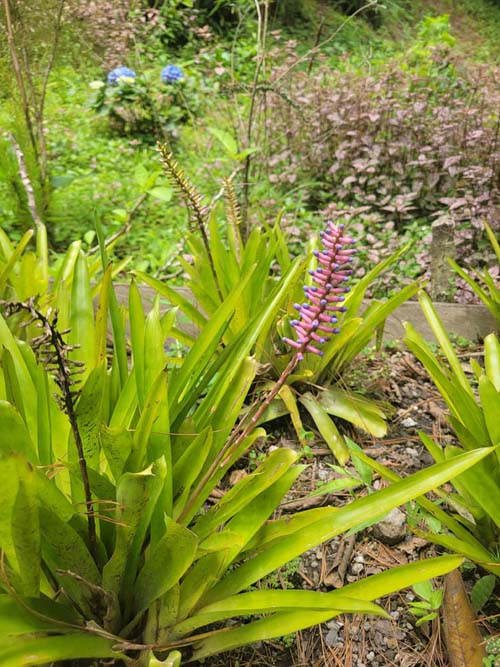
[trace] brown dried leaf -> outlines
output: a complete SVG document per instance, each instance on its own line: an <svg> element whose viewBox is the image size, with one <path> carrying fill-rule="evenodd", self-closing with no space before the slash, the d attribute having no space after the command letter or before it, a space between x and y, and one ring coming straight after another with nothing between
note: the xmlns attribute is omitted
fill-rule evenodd
<svg viewBox="0 0 500 667"><path fill-rule="evenodd" d="M445 640L451 667L483 667L483 660L486 656L485 647L481 644L482 637L477 626L476 618L468 599L460 572L456 570L446 575L445 580L443 607L443 621Z"/></svg>

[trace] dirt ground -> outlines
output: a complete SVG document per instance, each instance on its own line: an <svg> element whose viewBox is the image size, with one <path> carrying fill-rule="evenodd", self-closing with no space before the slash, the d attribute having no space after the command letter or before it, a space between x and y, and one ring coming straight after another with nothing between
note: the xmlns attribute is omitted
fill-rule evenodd
<svg viewBox="0 0 500 667"><path fill-rule="evenodd" d="M377 617L342 615L327 623L278 640L259 644L193 664L217 667L450 667L438 619L416 628L416 619L408 610L408 603L416 597L410 589L387 597L382 602L393 621ZM414 357L401 347L387 348L382 357L377 355L366 357L358 365L352 378L354 387L361 377L367 394L394 406L387 437L376 439L360 431L348 431L349 435L372 457L405 475L427 466L433 462L417 435L417 431L423 431L441 442L454 440L445 420L446 408L439 395ZM371 527L350 536L342 536L307 553L300 559L280 571L269 585L327 591L394 566L437 555L436 547L413 535L406 521L406 536L397 544L390 546L383 536L378 540ZM329 451L320 439L311 445L315 456L308 459L309 467L296 484L282 509L283 513L320 505L343 505L348 499L348 492L301 500L321 483L330 480L334 474L328 464L334 463ZM285 431L276 435L276 444L294 447L293 436ZM469 347L461 352L467 371L469 358L481 356L480 350ZM375 476L374 488L384 483ZM469 586L476 575L471 571ZM487 628L487 619L480 620Z"/></svg>

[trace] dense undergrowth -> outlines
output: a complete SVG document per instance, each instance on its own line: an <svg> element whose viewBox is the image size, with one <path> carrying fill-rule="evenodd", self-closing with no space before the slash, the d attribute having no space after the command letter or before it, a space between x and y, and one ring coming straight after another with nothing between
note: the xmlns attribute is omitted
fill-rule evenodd
<svg viewBox="0 0 500 667"><path fill-rule="evenodd" d="M254 9L245 3L220 3L219 11L211 12L201 3L166 2L158 9L138 8L127 16L119 3L93 11L75 2L60 32L65 51L59 50L48 80L44 113L47 171L43 185L35 193L54 250L62 251L75 236L95 246L95 217L101 220L107 235L127 229L115 251L121 256L131 255L134 267L168 275L178 273L176 261L188 223L183 205L160 176L154 142L165 138L208 202L219 192L220 177L232 175L244 208L262 202L262 210L249 224L257 223L261 215L271 222L279 212L298 250L311 229L316 229L324 211L335 216L345 209L370 248L366 258L374 260L392 252L402 237L414 241L414 249L400 270L408 280L422 274L422 257L428 244L431 224L439 216L448 216L456 223L458 255L480 263L486 246L478 229L486 219L495 227L498 203L498 89L489 67L498 57L493 29L499 10L485 1L437 8L451 11L451 22L424 3L389 2L385 8L371 7L350 17L337 11L343 3L298 2L296 13L283 12L280 3L273 4L259 26ZM35 186L40 175L26 136L6 52L3 53L1 77L5 84L0 116L6 132L1 139L0 203L3 227L19 237L31 222L9 133L13 132L23 149ZM104 87L107 70L126 64L138 73L133 83ZM161 69L171 62L183 67L183 80L168 86L160 81ZM482 33L478 65L467 51L474 29ZM83 41L80 59L66 43ZM386 289L400 280L388 275ZM351 2L351 12L361 8Z"/></svg>

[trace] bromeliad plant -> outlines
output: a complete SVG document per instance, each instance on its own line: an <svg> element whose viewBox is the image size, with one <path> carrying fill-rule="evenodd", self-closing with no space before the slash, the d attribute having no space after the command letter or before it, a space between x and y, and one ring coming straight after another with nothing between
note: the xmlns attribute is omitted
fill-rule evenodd
<svg viewBox="0 0 500 667"><path fill-rule="evenodd" d="M3 667L17 667L76 660L82 665L179 665L181 660L195 660L241 645L286 634L346 612L386 613L372 601L397 589L448 572L462 561L460 556L446 556L397 568L332 592L248 590L264 576L309 549L422 494L469 468L489 454L488 448L465 453L340 508L325 507L269 520L304 467L296 464L297 453L282 447L269 454L255 471L227 490L224 475L253 443L267 434L254 423L273 395L271 391L251 418L239 416L259 363L251 353L263 331L268 330L289 287L286 277L276 282L275 289L251 323L220 347L254 267L234 286L215 313L207 318L186 355L172 364L164 345L172 334L176 310L161 315L158 298L149 314L144 312L137 286L131 282L127 312L118 307L103 247L104 273L97 290L98 307L94 313L87 257L80 253L67 277L72 286L67 307L71 329L69 334L53 309L42 309L43 298L3 302L0 322L0 472L2 483L0 510L0 662ZM29 344L20 340L6 324L13 318L36 334ZM302 345L315 332L308 324ZM130 327L129 341L124 334L125 320ZM109 342L108 315L111 322L111 348ZM296 363L304 350L295 349Z"/></svg>
<svg viewBox="0 0 500 667"><path fill-rule="evenodd" d="M421 440L437 463L452 463L460 453L477 451L485 446L495 448L490 455L473 468L456 477L452 482L454 490L451 494L439 489L437 503L425 497L415 499L423 511L423 517L428 527L427 532L415 527L415 532L427 539L469 559L495 575L500 577L500 457L498 447L500 443L500 344L495 334L489 334L484 341L484 370L474 359L471 363L475 377L473 385L467 378L441 321L428 295L421 291L419 298L422 309L438 343L440 355L436 355L430 346L409 322L405 324L406 332L405 343L425 368L449 408L448 420L459 443L442 447L426 434L420 433ZM387 480L396 483L401 479L397 474L360 452L356 452L356 456Z"/></svg>
<svg viewBox="0 0 500 667"><path fill-rule="evenodd" d="M467 378L439 317L428 296L423 291L419 297L422 309L437 340L446 362L434 355L429 346L409 323L405 324L406 332L405 343L426 369L447 405L450 413L448 419L460 445L450 445L442 448L428 436L421 435L422 441L437 462L450 461L463 451L473 451L484 446L497 447L500 443L500 344L495 334L489 334L484 341L484 369L473 359L472 365L477 385L477 392ZM445 497L448 504L455 512L447 513L440 508L432 512L449 532L437 534L426 534L427 538L467 557L498 576L500 572L500 455L498 449L477 466L456 478L453 483L456 492Z"/></svg>
<svg viewBox="0 0 500 667"><path fill-rule="evenodd" d="M63 330L69 327L74 328L69 306L73 289L78 290L85 281L92 280L90 299L99 293L103 278L101 269L102 265L100 258L89 258L84 262L79 260L82 250L82 241L76 241L72 243L65 254L55 263L50 263L46 226L38 223L36 230L28 230L17 244L13 243L4 231L0 228L0 300L9 301L23 301L39 295L38 307L45 313L50 308L59 312L59 322ZM18 317L11 317L8 322L10 327L15 334L29 340L34 333L30 327L19 329ZM118 275L125 268L129 261L127 256L111 268L111 277ZM107 249L112 249L118 240L112 240L106 244Z"/></svg>
<svg viewBox="0 0 500 667"><path fill-rule="evenodd" d="M190 301L164 283L140 272L135 274L175 305L197 326L201 326L220 306L224 299L258 259L258 264L241 293L233 320L224 335L224 344L240 334L262 309L273 290L280 271L287 281L288 287L279 305L282 315L259 337L252 352L260 363L257 379L257 393L272 388L294 355L283 349L282 338L291 339L294 303L303 298L304 276L306 272L306 289L313 288L314 264L327 250L328 239L323 236L323 247L314 257L315 243L310 244L306 260L292 259L278 221L273 228L255 226L246 240L242 238L238 203L232 184L225 182L227 223L222 227L213 207L203 205L203 200L165 146L159 146L163 165L173 185L185 200L191 220L191 231L186 242L193 261L179 260L188 277L187 285L203 312ZM349 293L345 295L345 311L337 313L342 330L323 346L322 357L306 349L299 369L288 377L262 419L269 420L287 414L291 415L299 440L303 441L303 428L299 412L299 402L310 413L320 432L341 462L347 459L347 448L330 415L347 420L378 438L386 433L385 414L381 407L359 395L344 389L339 381L359 353L382 331L385 320L399 305L417 292L419 285L414 282L386 301L374 301L363 311L363 301L366 291L383 271L398 261L408 248L402 248L368 272L362 279L352 285Z"/></svg>
<svg viewBox="0 0 500 667"><path fill-rule="evenodd" d="M372 300L371 304L364 309L363 299L367 289L384 270L403 255L407 248L404 247L389 258L376 266L360 280L352 285L343 298L337 317L340 325L339 330L324 343L321 356L309 350L299 368L288 379L286 388L280 395L281 401L270 408L270 416L279 416L289 412L295 420L297 433L302 430L298 408L298 402L308 411L322 436L340 463L344 464L348 458L348 448L331 417L341 418L377 437L383 437L387 431L385 411L377 403L345 388L340 380L353 364L356 357L376 339L380 339L386 318L401 304L418 291L419 284L415 282L405 287L396 295L385 301ZM285 318L278 324L278 330L284 333L287 340L294 320ZM279 373L288 356L276 356L275 366ZM323 251L316 251L319 265L327 249L323 239ZM310 283L316 282L316 270L309 269ZM307 295L314 294L314 285L306 285ZM302 311L303 305L293 304L294 309Z"/></svg>

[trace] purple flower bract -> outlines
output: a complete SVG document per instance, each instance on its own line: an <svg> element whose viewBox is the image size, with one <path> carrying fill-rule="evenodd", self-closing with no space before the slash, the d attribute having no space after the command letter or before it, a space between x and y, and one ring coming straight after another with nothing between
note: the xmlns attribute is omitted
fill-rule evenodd
<svg viewBox="0 0 500 667"><path fill-rule="evenodd" d="M303 358L304 351L320 355L324 354L318 346L330 340L330 336L340 331L335 325L337 321L337 313L345 312L346 308L340 304L344 301L344 294L350 290L346 284L352 272L350 265L356 250L350 247L354 242L351 238L344 236L344 225L335 225L328 220L326 230L321 233L322 250L314 253L317 259L318 265L316 269L310 272L314 285L304 287L306 302L295 306L299 313L299 319L292 320L291 324L297 333L297 340L283 338L284 342L296 349L299 359Z"/></svg>

